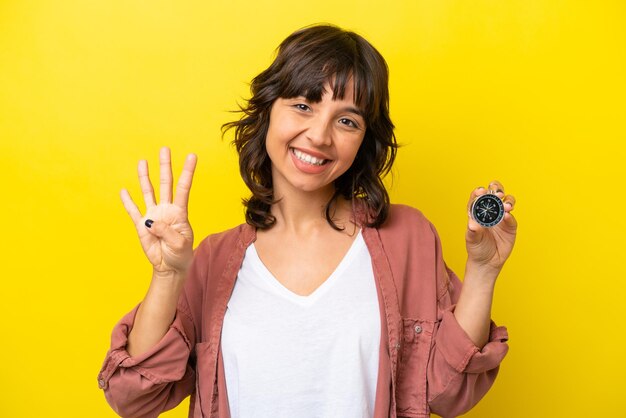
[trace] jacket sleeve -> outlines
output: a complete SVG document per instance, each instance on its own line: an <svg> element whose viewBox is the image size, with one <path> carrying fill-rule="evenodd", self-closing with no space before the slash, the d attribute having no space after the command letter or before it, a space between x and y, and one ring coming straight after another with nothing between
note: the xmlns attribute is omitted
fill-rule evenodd
<svg viewBox="0 0 626 418"><path fill-rule="evenodd" d="M108 403L121 417L157 417L161 412L174 408L193 391L195 383L195 372L189 363L190 355L194 346L194 337L193 322L186 306L183 292L177 308L175 318L168 331L156 345L146 352L133 358L126 350L128 336L133 325L138 306L122 318L120 322L113 328L110 347L98 377L99 388L103 389Z"/></svg>
<svg viewBox="0 0 626 418"><path fill-rule="evenodd" d="M462 285L457 276L446 266L441 257L440 245L437 237L438 255L438 275L445 282L440 288L444 290L438 295L438 324L435 329L427 371L428 389L428 400L431 411L445 418L458 416L468 411L487 393L496 378L500 364L508 350L508 334L505 327L498 327L492 320L488 343L481 349L477 347L458 323L454 314L455 307L459 297Z"/></svg>

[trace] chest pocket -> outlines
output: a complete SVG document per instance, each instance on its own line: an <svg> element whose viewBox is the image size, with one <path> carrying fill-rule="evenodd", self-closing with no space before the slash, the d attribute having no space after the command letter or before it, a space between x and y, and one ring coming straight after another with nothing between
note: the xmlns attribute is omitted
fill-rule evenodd
<svg viewBox="0 0 626 418"><path fill-rule="evenodd" d="M415 418L429 417L429 410L427 402L427 388L426 373L434 326L434 322L410 318L402 318L402 325L403 333L397 372L396 401L398 417Z"/></svg>

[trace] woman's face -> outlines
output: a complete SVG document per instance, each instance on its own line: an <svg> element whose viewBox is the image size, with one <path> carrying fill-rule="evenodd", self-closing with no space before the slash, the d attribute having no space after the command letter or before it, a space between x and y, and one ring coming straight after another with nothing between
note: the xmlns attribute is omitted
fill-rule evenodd
<svg viewBox="0 0 626 418"><path fill-rule="evenodd" d="M280 198L291 191L320 192L333 193L335 180L349 169L363 140L366 129L365 120L360 111L353 102L353 84L348 82L343 99L332 100L332 88L327 84L321 101L317 103L308 102L305 97L300 97L285 99L279 98L274 102L271 110L269 127L266 139L266 148L272 163L273 188L275 198Z"/></svg>

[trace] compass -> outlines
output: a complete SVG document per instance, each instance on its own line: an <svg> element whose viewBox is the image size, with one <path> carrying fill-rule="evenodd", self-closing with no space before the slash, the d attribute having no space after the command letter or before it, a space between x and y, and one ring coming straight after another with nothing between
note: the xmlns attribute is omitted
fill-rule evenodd
<svg viewBox="0 0 626 418"><path fill-rule="evenodd" d="M472 204L470 212L472 218L482 226L485 227L492 227L498 224L503 219L505 212L504 206L502 200L498 198L492 190L490 193L484 194L476 198Z"/></svg>

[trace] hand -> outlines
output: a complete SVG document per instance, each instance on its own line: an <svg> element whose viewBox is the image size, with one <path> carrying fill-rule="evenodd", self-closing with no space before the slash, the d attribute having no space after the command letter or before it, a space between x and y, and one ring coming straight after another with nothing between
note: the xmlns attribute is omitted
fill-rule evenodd
<svg viewBox="0 0 626 418"><path fill-rule="evenodd" d="M196 155L188 154L176 188L176 195L172 204L172 179L171 158L169 148L165 147L160 150L160 203L156 203L153 188L149 177L147 161L141 160L138 165L138 173L140 185L147 211L143 217L126 189L121 190L121 199L137 230L144 253L154 268L155 273L178 273L185 272L191 262L193 255L193 232L188 220L188 212L187 208L193 176L197 161Z"/></svg>
<svg viewBox="0 0 626 418"><path fill-rule="evenodd" d="M515 205L515 198L511 195L505 195L504 188L501 183L497 181L493 181L487 190L481 187L476 189L471 193L468 207L468 226L466 234L466 246L468 254L467 266L472 268L485 269L493 271L497 274L499 272L512 251L516 236L517 226L517 222L511 213ZM498 225L488 228L483 227L472 218L469 212L473 201L479 196L488 193L490 189L495 191L497 196L503 200L505 212L504 218Z"/></svg>

